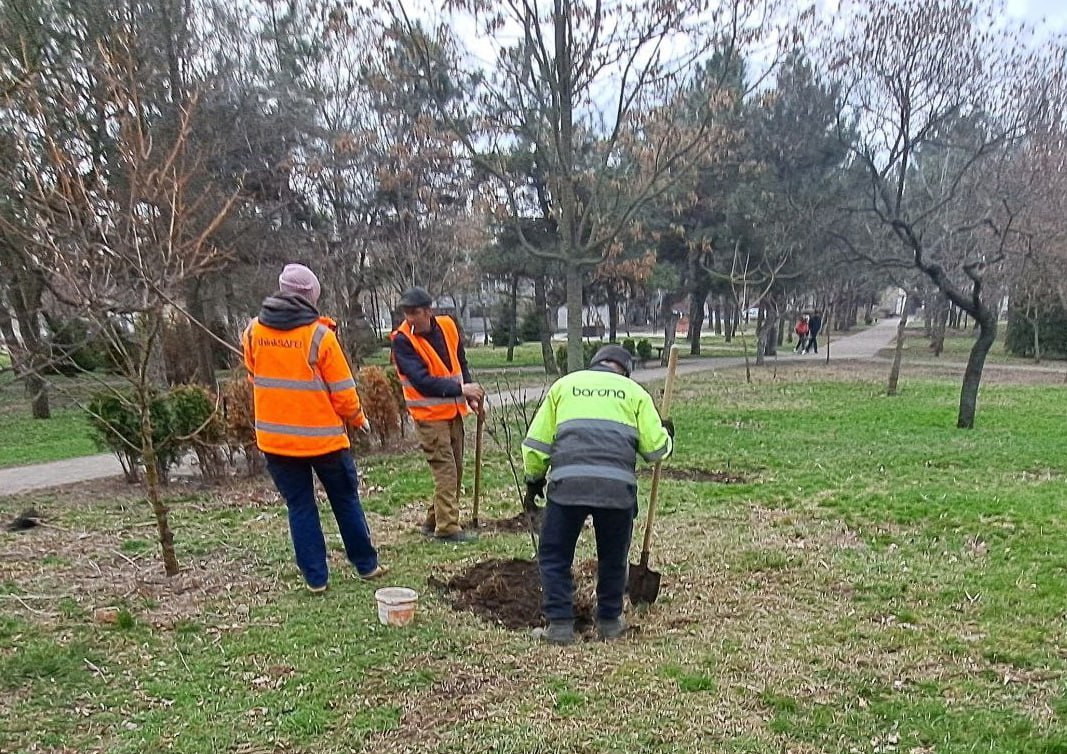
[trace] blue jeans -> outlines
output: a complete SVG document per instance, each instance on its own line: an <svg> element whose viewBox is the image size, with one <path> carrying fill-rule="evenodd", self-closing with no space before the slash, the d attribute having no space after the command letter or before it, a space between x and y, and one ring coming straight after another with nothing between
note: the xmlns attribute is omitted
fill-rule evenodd
<svg viewBox="0 0 1067 754"><path fill-rule="evenodd" d="M368 525L359 499L357 471L351 453L347 449L313 457L292 457L266 453L267 468L279 492L286 500L290 532L298 566L310 587L322 587L329 581L325 541L315 498L313 473L318 476L328 498L340 531L348 559L362 576L373 572L378 566L377 552L372 544Z"/></svg>
<svg viewBox="0 0 1067 754"><path fill-rule="evenodd" d="M570 620L574 618L572 565L577 541L586 518L592 516L598 557L597 602L597 619L602 620L613 620L622 614L628 567L628 554L636 508L617 509L588 506L559 505L549 500L545 509L539 551L539 563L543 594L543 612L549 621Z"/></svg>

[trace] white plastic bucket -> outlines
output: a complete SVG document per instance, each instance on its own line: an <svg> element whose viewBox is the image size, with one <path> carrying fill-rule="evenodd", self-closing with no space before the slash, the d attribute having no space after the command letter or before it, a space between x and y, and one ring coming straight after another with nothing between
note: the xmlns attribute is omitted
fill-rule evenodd
<svg viewBox="0 0 1067 754"><path fill-rule="evenodd" d="M391 626L400 627L408 625L413 620L418 600L418 593L412 589L401 587L386 587L377 590L374 595L378 605L378 617L381 624Z"/></svg>

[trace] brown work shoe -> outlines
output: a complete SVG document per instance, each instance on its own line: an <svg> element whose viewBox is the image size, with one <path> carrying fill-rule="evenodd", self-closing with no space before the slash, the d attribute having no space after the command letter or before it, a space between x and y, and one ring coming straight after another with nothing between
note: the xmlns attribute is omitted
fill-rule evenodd
<svg viewBox="0 0 1067 754"><path fill-rule="evenodd" d="M370 581L378 579L384 576L389 572L389 568L383 565L379 564L375 569L368 573L359 575L360 579L366 581Z"/></svg>

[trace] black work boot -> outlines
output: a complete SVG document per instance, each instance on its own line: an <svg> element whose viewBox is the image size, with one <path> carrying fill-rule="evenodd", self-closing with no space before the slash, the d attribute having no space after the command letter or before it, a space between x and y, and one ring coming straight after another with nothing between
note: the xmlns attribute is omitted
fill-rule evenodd
<svg viewBox="0 0 1067 754"><path fill-rule="evenodd" d="M573 620L562 620L558 621L551 621L547 628L539 628L534 630L532 635L537 639L553 645L570 645L574 643L576 639Z"/></svg>
<svg viewBox="0 0 1067 754"><path fill-rule="evenodd" d="M621 616L612 619L600 619L598 622L598 632L601 638L605 641L619 639L626 633L628 626L623 617Z"/></svg>

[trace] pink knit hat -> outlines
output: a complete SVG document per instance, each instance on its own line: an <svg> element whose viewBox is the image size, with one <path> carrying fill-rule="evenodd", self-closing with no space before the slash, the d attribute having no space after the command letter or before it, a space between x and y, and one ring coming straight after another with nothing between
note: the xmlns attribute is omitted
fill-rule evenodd
<svg viewBox="0 0 1067 754"><path fill-rule="evenodd" d="M317 304L321 291L320 284L315 274L307 267L301 264L291 263L285 266L279 277L279 288L281 292L300 295L313 304Z"/></svg>

